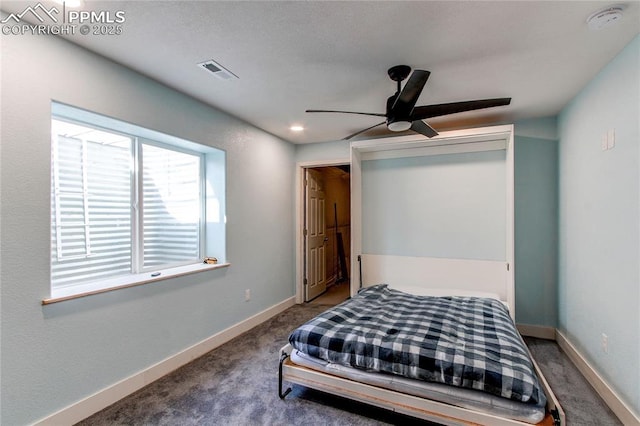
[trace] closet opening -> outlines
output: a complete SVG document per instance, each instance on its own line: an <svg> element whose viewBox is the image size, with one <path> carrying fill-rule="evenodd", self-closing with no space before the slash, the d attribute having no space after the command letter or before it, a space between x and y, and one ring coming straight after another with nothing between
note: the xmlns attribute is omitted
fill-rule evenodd
<svg viewBox="0 0 640 426"><path fill-rule="evenodd" d="M351 232L350 179L351 173L349 164L333 164L319 166L301 167L302 190L300 242L301 250L299 254L302 272L301 276L302 286L297 286L302 293L302 301L317 304L335 305L347 299L350 295L351 261Z"/></svg>

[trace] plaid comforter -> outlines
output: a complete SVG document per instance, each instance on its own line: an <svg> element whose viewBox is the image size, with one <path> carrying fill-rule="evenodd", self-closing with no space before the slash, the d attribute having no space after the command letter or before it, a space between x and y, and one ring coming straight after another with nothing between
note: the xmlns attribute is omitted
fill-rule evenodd
<svg viewBox="0 0 640 426"><path fill-rule="evenodd" d="M314 357L342 365L478 390L522 402L542 405L546 401L527 351L504 305L499 301L487 298L414 296L389 288L385 283L363 289L353 298L321 314L292 332L288 340L295 349Z"/></svg>

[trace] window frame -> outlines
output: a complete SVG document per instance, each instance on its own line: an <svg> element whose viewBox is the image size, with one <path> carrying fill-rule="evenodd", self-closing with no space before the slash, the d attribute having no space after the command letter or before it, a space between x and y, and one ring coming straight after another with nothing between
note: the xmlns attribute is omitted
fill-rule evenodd
<svg viewBox="0 0 640 426"><path fill-rule="evenodd" d="M204 258L203 254L206 252L206 245L207 235L205 223L206 219L206 155L201 152L172 145L158 141L140 137L135 137L134 148L136 152L134 155L134 180L133 178L134 191L133 195L136 206L131 210L134 217L134 232L137 232L133 257L133 264L135 264L135 269L141 273L157 270L159 268L153 266L145 267L144 250L144 203L140 201L144 198L144 184L143 173L141 170L144 163L144 156L142 152L143 145L147 145L185 154L199 156L199 191L200 193L198 234L199 236L199 250L200 258ZM192 260L167 264L163 269L193 264Z"/></svg>
<svg viewBox="0 0 640 426"><path fill-rule="evenodd" d="M50 297L43 300L43 305L90 295L177 277L198 272L230 266L226 259L226 152L218 148L193 142L61 103L52 101L50 121L59 120L126 137L131 139L131 208L131 273L63 287L54 285L51 272L50 277ZM198 227L199 258L197 262L189 261L172 263L160 266L144 266L144 210L142 206L143 187L142 163L143 159L141 153L143 144L173 151L199 156L200 169L199 184L199 194L200 216ZM203 263L202 258L215 257L219 260L216 264ZM58 215L49 214L50 226L55 227ZM211 201L215 201L218 210L211 212L206 210ZM49 261L53 262L55 246L51 243ZM51 174L52 197L54 189L54 169ZM54 148L52 144L52 167L54 167ZM219 225L215 228L209 225L212 221ZM50 243L53 236L53 229L49 234ZM217 232L221 235L210 235ZM52 142L54 137L52 128Z"/></svg>

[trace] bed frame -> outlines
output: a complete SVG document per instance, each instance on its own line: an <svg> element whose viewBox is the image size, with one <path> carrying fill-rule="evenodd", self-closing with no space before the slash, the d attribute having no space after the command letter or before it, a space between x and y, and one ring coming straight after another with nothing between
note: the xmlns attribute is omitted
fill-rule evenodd
<svg viewBox="0 0 640 426"><path fill-rule="evenodd" d="M532 425L520 421L498 417L490 414L463 408L402 393L327 374L294 364L289 357L292 349L290 345L286 345L281 351L279 370L279 396L282 400L291 392L291 388L283 389L283 381L297 384L400 413L444 425L480 425L495 426ZM535 362L533 362L548 400L546 417L537 425L544 426L558 426L565 425L565 417L563 412Z"/></svg>

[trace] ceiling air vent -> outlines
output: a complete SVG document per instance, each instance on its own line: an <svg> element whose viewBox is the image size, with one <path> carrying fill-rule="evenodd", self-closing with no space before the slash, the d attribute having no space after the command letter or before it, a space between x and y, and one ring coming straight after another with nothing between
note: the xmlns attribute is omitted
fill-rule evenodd
<svg viewBox="0 0 640 426"><path fill-rule="evenodd" d="M216 62L212 60L210 60L197 64L201 68L211 73L216 77L223 80L238 79L239 77Z"/></svg>

